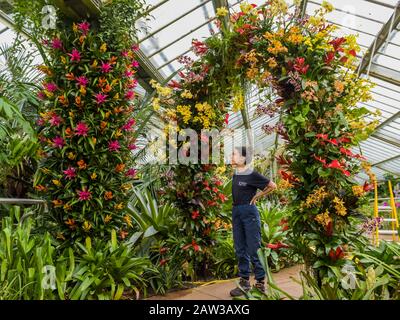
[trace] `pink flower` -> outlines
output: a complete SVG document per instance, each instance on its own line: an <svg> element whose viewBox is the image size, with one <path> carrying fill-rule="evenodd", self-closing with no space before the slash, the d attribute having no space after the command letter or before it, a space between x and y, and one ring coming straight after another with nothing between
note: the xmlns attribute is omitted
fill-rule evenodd
<svg viewBox="0 0 400 320"><path fill-rule="evenodd" d="M53 143L54 147L62 149L65 144L65 142L63 138L59 136L58 136L53 139Z"/></svg>
<svg viewBox="0 0 400 320"><path fill-rule="evenodd" d="M138 68L139 66L139 62L135 60L134 60L131 65L133 68Z"/></svg>
<svg viewBox="0 0 400 320"><path fill-rule="evenodd" d="M126 70L124 74L125 76L125 77L129 78L133 76L134 75L133 71L129 70Z"/></svg>
<svg viewBox="0 0 400 320"><path fill-rule="evenodd" d="M129 91L125 94L125 98L128 100L130 100L134 98L135 96L135 95L134 91Z"/></svg>
<svg viewBox="0 0 400 320"><path fill-rule="evenodd" d="M134 51L138 51L139 49L139 45L135 44L133 46L132 44L131 50Z"/></svg>
<svg viewBox="0 0 400 320"><path fill-rule="evenodd" d="M62 122L62 118L59 116L55 114L50 118L49 122L51 125L52 126L59 126Z"/></svg>
<svg viewBox="0 0 400 320"><path fill-rule="evenodd" d="M130 89L133 89L137 87L138 83L137 79L132 79L128 86L126 86Z"/></svg>
<svg viewBox="0 0 400 320"><path fill-rule="evenodd" d="M101 68L103 73L107 73L111 71L112 66L108 63L106 63L102 62Z"/></svg>
<svg viewBox="0 0 400 320"><path fill-rule="evenodd" d="M86 22L79 23L78 26L79 30L85 35L89 32L90 28L90 24L89 23L85 21Z"/></svg>
<svg viewBox="0 0 400 320"><path fill-rule="evenodd" d="M45 124L45 120L42 118L41 118L37 120L36 123L38 126L43 126Z"/></svg>
<svg viewBox="0 0 400 320"><path fill-rule="evenodd" d="M50 92L55 92L58 88L56 84L54 83L48 83L44 84L45 91L46 90Z"/></svg>
<svg viewBox="0 0 400 320"><path fill-rule="evenodd" d="M67 169L63 171L63 172L66 177L66 179L73 179L76 175L76 169L73 167L68 167Z"/></svg>
<svg viewBox="0 0 400 320"><path fill-rule="evenodd" d="M131 131L133 126L134 126L136 122L135 119L132 119L128 120L128 121L124 126L123 125L121 129L125 131Z"/></svg>
<svg viewBox="0 0 400 320"><path fill-rule="evenodd" d="M63 48L63 44L61 40L59 38L56 38L52 39L51 43L51 47L54 49L61 49Z"/></svg>
<svg viewBox="0 0 400 320"><path fill-rule="evenodd" d="M82 201L90 200L91 198L91 192L86 189L79 191L78 192L79 200Z"/></svg>
<svg viewBox="0 0 400 320"><path fill-rule="evenodd" d="M127 176L132 178L136 176L137 172L137 170L132 168L131 168L127 170L126 175Z"/></svg>
<svg viewBox="0 0 400 320"><path fill-rule="evenodd" d="M80 136L87 136L89 129L89 127L83 122L79 122L81 123L78 123L75 129L75 135Z"/></svg>
<svg viewBox="0 0 400 320"><path fill-rule="evenodd" d="M46 97L45 93L43 91L39 91L37 94L37 95L40 100L44 100Z"/></svg>
<svg viewBox="0 0 400 320"><path fill-rule="evenodd" d="M109 97L105 94L100 93L96 94L95 93L96 102L97 104L101 104L105 102L106 102L106 98Z"/></svg>
<svg viewBox="0 0 400 320"><path fill-rule="evenodd" d="M78 85L86 87L89 81L88 80L85 76L79 76L81 77L77 77L76 80L78 84Z"/></svg>
<svg viewBox="0 0 400 320"><path fill-rule="evenodd" d="M115 140L114 141L110 141L108 147L109 151L113 152L115 151L119 151L120 147L119 141Z"/></svg>
<svg viewBox="0 0 400 320"><path fill-rule="evenodd" d="M71 58L71 62L72 61L80 62L81 58L81 56L78 50L74 48L72 51L72 53L68 53L68 54Z"/></svg>
<svg viewBox="0 0 400 320"><path fill-rule="evenodd" d="M125 50L121 52L121 56L126 57L128 57L129 54L127 50Z"/></svg>
<svg viewBox="0 0 400 320"><path fill-rule="evenodd" d="M134 144L129 144L128 147L128 149L132 151L133 150L137 149L137 146Z"/></svg>

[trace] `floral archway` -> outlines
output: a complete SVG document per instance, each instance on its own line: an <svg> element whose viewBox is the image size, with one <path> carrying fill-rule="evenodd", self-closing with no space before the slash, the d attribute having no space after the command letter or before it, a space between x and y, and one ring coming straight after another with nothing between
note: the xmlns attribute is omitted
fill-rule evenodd
<svg viewBox="0 0 400 320"><path fill-rule="evenodd" d="M179 73L181 80L170 82L167 88L153 82L158 94L153 101L154 108L167 120L177 124L176 130L191 128L199 132L205 128L223 128L228 122L228 110L238 111L244 108L245 88L252 84L262 91L273 87L276 98L261 108L261 113L270 114L280 113L280 123L270 130L279 133L285 144L285 154L278 159L281 177L291 190L293 205L298 208L289 223L293 231L292 245L303 255L306 265L319 280L334 273L343 264L348 240L346 233L350 226L349 220L356 213L358 198L371 186L355 184L352 178L362 168L374 179L369 166L361 155L353 153L350 149L366 139L377 123L365 120L370 111L356 106L357 102L370 100L369 90L373 85L368 81L357 76L356 69L356 54L359 49L354 35L335 37L336 27L326 21L325 15L334 8L324 2L313 16L301 17L301 8L297 7L291 15L284 1L270 1L260 7L246 3L241 4L240 11L228 17L228 9L218 8L216 24L222 32L203 41L193 40L193 51L200 58L195 61L183 56L184 70ZM167 193L181 210L181 227L187 233L187 244L182 247L195 262L194 269L200 272L206 266L209 247L214 244L214 227L212 221L218 216L218 209L225 200L221 193L221 183L218 177L219 166L193 164L173 166Z"/></svg>

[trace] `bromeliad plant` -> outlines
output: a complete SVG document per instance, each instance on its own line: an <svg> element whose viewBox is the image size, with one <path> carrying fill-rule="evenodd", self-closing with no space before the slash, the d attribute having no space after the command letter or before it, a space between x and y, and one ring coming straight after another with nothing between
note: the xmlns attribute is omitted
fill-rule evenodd
<svg viewBox="0 0 400 320"><path fill-rule="evenodd" d="M344 236L349 225L349 217L356 213L358 199L370 186L356 186L351 178L362 167L374 178L362 156L353 153L352 148L369 136L377 122L365 120L372 114L368 109L356 106L359 101L365 102L371 98L368 92L372 85L369 81L358 77L355 71L356 54L359 49L354 35L340 37L334 36L335 26L327 22L325 15L334 8L324 1L322 6L313 16L301 15L301 8L297 7L291 15L284 0L272 0L259 7L246 3L241 3L240 12L228 16L228 9L221 8L217 13L217 25L222 31L203 42L193 40L193 51L200 57L196 62L187 57L180 60L186 65L179 82L172 81L169 88L157 88L160 94L153 102L156 109L160 109L171 124L175 123L177 133L184 127L221 129L228 120L227 111L231 108L234 112L244 108L245 88L258 87L260 91L273 90L274 101L266 101L258 107L258 114L270 114L280 113L280 122L273 128L265 127L266 133L277 132L285 142L286 152L280 160L281 170L280 175L292 192L293 203L298 209L289 220L297 251L303 255L307 267L312 270L319 284L331 274L332 270L343 264L346 240ZM191 235L200 235L202 229L196 229L190 218L193 207L198 206L200 214L211 210L200 205L208 199L205 193L196 193L196 174L204 175L201 167L180 165L174 168L170 183L175 192L175 200L182 209L182 216Z"/></svg>
<svg viewBox="0 0 400 320"><path fill-rule="evenodd" d="M36 177L35 187L52 202L52 216L57 222L58 237L62 239L76 239L90 235L103 236L116 228L122 240L127 236L131 222L123 213L132 181L136 173L130 160L131 150L135 149L135 138L133 134L136 122L132 115L135 103L135 88L138 82L134 77L139 64L135 58L136 45L127 43L123 49L111 47L103 40L102 35L86 21L55 31L44 40L44 45L50 57L50 63L39 67L46 76L39 96L42 100L40 116L38 122L40 139L42 143L41 155L44 159Z"/></svg>

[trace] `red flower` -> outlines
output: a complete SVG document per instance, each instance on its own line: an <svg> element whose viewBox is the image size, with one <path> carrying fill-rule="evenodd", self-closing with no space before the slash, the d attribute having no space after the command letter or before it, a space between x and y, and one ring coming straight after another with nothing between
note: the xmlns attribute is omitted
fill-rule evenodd
<svg viewBox="0 0 400 320"><path fill-rule="evenodd" d="M219 193L221 194L218 194L219 199L223 202L224 202L228 199L227 198L223 193Z"/></svg>
<svg viewBox="0 0 400 320"><path fill-rule="evenodd" d="M132 100L135 96L135 92L133 91L128 91L125 95L125 99L130 100Z"/></svg>
<svg viewBox="0 0 400 320"><path fill-rule="evenodd" d="M63 44L61 40L59 38L55 38L53 39L52 40L51 45L53 49L61 49L63 48Z"/></svg>
<svg viewBox="0 0 400 320"><path fill-rule="evenodd" d="M72 53L68 53L69 57L70 55L71 61L73 61L80 62L81 58L81 56L78 50L74 48L72 51Z"/></svg>
<svg viewBox="0 0 400 320"><path fill-rule="evenodd" d="M342 38L337 38L329 42L329 44L331 44L334 48L335 51L338 51L340 47L346 40L344 37L340 37Z"/></svg>
<svg viewBox="0 0 400 320"><path fill-rule="evenodd" d="M90 200L91 198L91 192L86 189L79 191L78 192L79 200L82 201Z"/></svg>
<svg viewBox="0 0 400 320"><path fill-rule="evenodd" d="M199 251L200 249L199 245L197 244L195 240L192 240L192 246L194 250L195 251Z"/></svg>
<svg viewBox="0 0 400 320"><path fill-rule="evenodd" d="M67 169L63 171L64 175L65 173L66 179L73 179L76 175L76 169L72 167L68 167Z"/></svg>
<svg viewBox="0 0 400 320"><path fill-rule="evenodd" d="M62 122L63 121L61 117L55 114L50 118L49 122L51 125L52 126L59 126Z"/></svg>
<svg viewBox="0 0 400 320"><path fill-rule="evenodd" d="M336 261L343 258L344 256L344 252L343 250L340 246L336 248L336 250L331 249L329 253L329 258L330 256L331 260Z"/></svg>
<svg viewBox="0 0 400 320"><path fill-rule="evenodd" d="M349 143L352 141L347 137L341 137L340 139L339 137L339 142L342 143Z"/></svg>
<svg viewBox="0 0 400 320"><path fill-rule="evenodd" d="M335 139L326 139L326 142L328 142L336 146L338 146L338 142L337 139L333 138Z"/></svg>
<svg viewBox="0 0 400 320"><path fill-rule="evenodd" d="M85 76L79 76L81 77L77 77L75 80L77 81L78 85L86 87L89 81L88 80Z"/></svg>
<svg viewBox="0 0 400 320"><path fill-rule="evenodd" d="M349 51L349 54L355 57L356 55L356 51L353 49Z"/></svg>
<svg viewBox="0 0 400 320"><path fill-rule="evenodd" d="M123 127L122 125L122 130L127 131L131 131L133 126L137 123L136 122L135 119L130 119Z"/></svg>
<svg viewBox="0 0 400 320"><path fill-rule="evenodd" d="M344 56L340 59L340 62L345 63L347 62L348 58Z"/></svg>
<svg viewBox="0 0 400 320"><path fill-rule="evenodd" d="M309 66L310 65L304 65L305 61L305 58L299 57L295 59L295 63L293 67L294 67L295 70L302 74L306 74L308 70Z"/></svg>
<svg viewBox="0 0 400 320"><path fill-rule="evenodd" d="M90 24L87 22L82 22L77 25L80 31L85 35L87 34L90 28Z"/></svg>
<svg viewBox="0 0 400 320"><path fill-rule="evenodd" d="M79 122L81 123L78 123L75 129L75 135L80 136L87 136L89 129L89 127L83 122Z"/></svg>
<svg viewBox="0 0 400 320"><path fill-rule="evenodd" d="M104 94L100 93L96 94L95 93L96 102L97 104L101 104L105 102L106 102L106 100L108 96Z"/></svg>
<svg viewBox="0 0 400 320"><path fill-rule="evenodd" d="M127 170L126 175L127 177L131 177L132 178L136 176L137 172L137 170L133 168L131 168Z"/></svg>
<svg viewBox="0 0 400 320"><path fill-rule="evenodd" d="M342 169L342 165L340 164L338 160L334 159L336 160L333 160L329 165L328 163L327 168L329 168Z"/></svg>
<svg viewBox="0 0 400 320"><path fill-rule="evenodd" d="M211 206L216 206L217 204L217 202L212 200L208 200L207 203L208 206L213 207Z"/></svg>
<svg viewBox="0 0 400 320"><path fill-rule="evenodd" d="M374 189L374 184L370 184L367 182L365 182L363 188L365 192L367 192Z"/></svg>
<svg viewBox="0 0 400 320"><path fill-rule="evenodd" d="M326 64L330 64L334 59L335 57L335 53L333 52L328 52L326 56L324 61L325 61Z"/></svg>
<svg viewBox="0 0 400 320"><path fill-rule="evenodd" d="M327 236L332 236L333 232L333 225L332 221L329 221L326 227L326 232Z"/></svg>
<svg viewBox="0 0 400 320"><path fill-rule="evenodd" d="M62 149L65 144L65 142L63 138L59 136L58 136L53 139L53 145L55 148L59 148Z"/></svg>
<svg viewBox="0 0 400 320"><path fill-rule="evenodd" d="M159 251L160 253L161 254L165 254L168 250L168 248L166 247L162 247L162 249L161 247Z"/></svg>
<svg viewBox="0 0 400 320"><path fill-rule="evenodd" d="M208 50L208 48L205 44L204 42L199 41L195 39L192 40L192 45L193 51L194 51L196 55L201 55L205 54Z"/></svg>
<svg viewBox="0 0 400 320"><path fill-rule="evenodd" d="M194 210L196 211L192 211L191 217L193 220L197 219L200 215L198 210Z"/></svg>
<svg viewBox="0 0 400 320"><path fill-rule="evenodd" d="M175 89L179 89L181 88L181 84L178 82L174 80L171 80L168 84L169 87Z"/></svg>
<svg viewBox="0 0 400 320"><path fill-rule="evenodd" d="M342 170L342 173L347 176L350 176L352 174L350 172L346 170Z"/></svg>
<svg viewBox="0 0 400 320"><path fill-rule="evenodd" d="M226 114L225 116L225 120L224 121L227 126L229 123L229 114Z"/></svg>
<svg viewBox="0 0 400 320"><path fill-rule="evenodd" d="M279 241L275 244L268 243L266 246L266 247L271 249L274 250L279 250L281 248L289 248L289 246Z"/></svg>
<svg viewBox="0 0 400 320"><path fill-rule="evenodd" d="M216 180L215 183L215 185L220 186L224 183L220 180Z"/></svg>
<svg viewBox="0 0 400 320"><path fill-rule="evenodd" d="M116 140L112 141L110 141L108 147L109 151L113 152L115 151L119 151L120 147L120 145L118 141Z"/></svg>
<svg viewBox="0 0 400 320"><path fill-rule="evenodd" d="M107 73L111 71L112 67L110 63L106 63L102 62L101 69L103 73Z"/></svg>
<svg viewBox="0 0 400 320"><path fill-rule="evenodd" d="M166 264L167 263L167 259L161 259L159 263L160 266L162 266Z"/></svg>
<svg viewBox="0 0 400 320"><path fill-rule="evenodd" d="M321 157L319 157L314 154L313 157L318 161L324 164L325 166L326 164L326 160Z"/></svg>
<svg viewBox="0 0 400 320"><path fill-rule="evenodd" d="M325 140L328 139L328 135L326 134L318 134L317 133L316 138Z"/></svg>
<svg viewBox="0 0 400 320"><path fill-rule="evenodd" d="M351 151L351 150L341 147L340 146L340 151L341 153L350 157L353 157L354 155Z"/></svg>

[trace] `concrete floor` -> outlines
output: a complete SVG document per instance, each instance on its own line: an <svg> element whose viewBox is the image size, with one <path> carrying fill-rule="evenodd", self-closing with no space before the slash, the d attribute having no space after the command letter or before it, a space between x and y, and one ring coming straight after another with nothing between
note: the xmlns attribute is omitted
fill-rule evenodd
<svg viewBox="0 0 400 320"><path fill-rule="evenodd" d="M239 278L233 279L204 285L189 289L181 290L169 293L164 296L152 296L146 300L229 300L233 299L229 296L229 291L236 287L236 282ZM291 276L298 280L299 278L299 272L303 266L294 266L292 267L286 268L277 273L272 274L277 286L291 295L296 298L300 297L302 293L302 289L300 285L292 280ZM254 283L253 278L251 283Z"/></svg>

